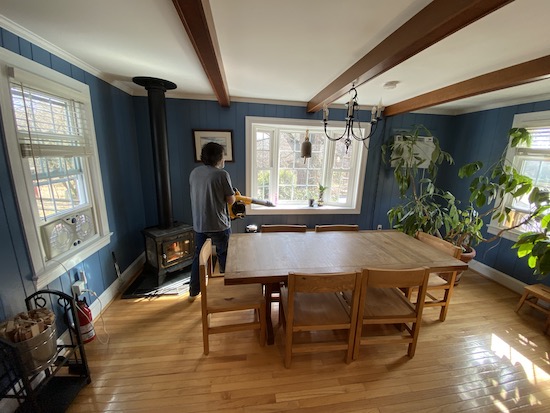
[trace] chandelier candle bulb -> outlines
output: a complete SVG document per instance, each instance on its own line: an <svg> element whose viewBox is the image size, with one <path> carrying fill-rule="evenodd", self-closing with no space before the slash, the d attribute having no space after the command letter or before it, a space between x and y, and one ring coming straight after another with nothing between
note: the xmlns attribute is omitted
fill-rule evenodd
<svg viewBox="0 0 550 413"><path fill-rule="evenodd" d="M349 100L348 107L348 118L352 118L353 117L354 107L354 103L353 98Z"/></svg>
<svg viewBox="0 0 550 413"><path fill-rule="evenodd" d="M358 141L363 142L371 137L375 133L378 122L381 118L382 109L381 104L372 107L371 119L369 122L371 126L369 133L364 137L364 132L361 128L361 124L359 118L359 104L357 100L357 91L353 85L349 92L351 96L347 109L347 115L345 119L346 124L343 133L339 136L334 136L327 130L328 124L328 109L326 109L326 105L324 105L323 110L324 120L323 118L325 137L332 141L338 141L342 139L346 147L346 154L352 142L352 138Z"/></svg>

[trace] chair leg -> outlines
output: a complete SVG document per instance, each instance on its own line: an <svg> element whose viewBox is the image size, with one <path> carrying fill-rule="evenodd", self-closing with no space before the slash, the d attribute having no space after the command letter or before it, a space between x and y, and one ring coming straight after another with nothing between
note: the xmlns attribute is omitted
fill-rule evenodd
<svg viewBox="0 0 550 413"><path fill-rule="evenodd" d="M348 342L348 346L346 354L346 364L350 364L353 359L354 345L355 335L356 329L355 327L352 331L351 327L349 331Z"/></svg>
<svg viewBox="0 0 550 413"><path fill-rule="evenodd" d="M285 332L285 366L286 368L290 368L291 364L292 352L293 332L291 327L287 325Z"/></svg>
<svg viewBox="0 0 550 413"><path fill-rule="evenodd" d="M451 299L452 297L454 286L457 274L457 272L453 272L448 281L449 283L449 287L446 291L445 289L444 300L444 306L442 306L440 313L440 321L445 321L446 317L450 304Z"/></svg>
<svg viewBox="0 0 550 413"><path fill-rule="evenodd" d="M208 331L209 327L206 323L208 322L204 320L203 321L203 347L204 355L208 355L209 353L209 336Z"/></svg>
<svg viewBox="0 0 550 413"><path fill-rule="evenodd" d="M273 289L273 284L267 283L265 286L265 291L266 313L266 318L267 326L266 324L267 334L267 344L274 344L274 331L272 322L271 317L272 295Z"/></svg>
<svg viewBox="0 0 550 413"><path fill-rule="evenodd" d="M266 342L266 317L265 304L265 300L261 305L259 311L258 309L259 314L260 328L260 344L262 347L265 346Z"/></svg>
<svg viewBox="0 0 550 413"><path fill-rule="evenodd" d="M408 355L411 359L414 357L417 344L417 340L419 335L419 331L420 327L418 323L414 323L412 327L412 336L413 338L411 343L409 343L408 350Z"/></svg>
<svg viewBox="0 0 550 413"><path fill-rule="evenodd" d="M453 287L451 283L451 287L449 289L445 290L443 301L444 301L444 305L441 307L439 320L442 322L445 321L448 310L450 299L451 294L451 290Z"/></svg>
<svg viewBox="0 0 550 413"><path fill-rule="evenodd" d="M354 341L352 360L356 360L358 358L359 352L359 348L361 343L361 339L363 324L361 318L360 318L357 323Z"/></svg>

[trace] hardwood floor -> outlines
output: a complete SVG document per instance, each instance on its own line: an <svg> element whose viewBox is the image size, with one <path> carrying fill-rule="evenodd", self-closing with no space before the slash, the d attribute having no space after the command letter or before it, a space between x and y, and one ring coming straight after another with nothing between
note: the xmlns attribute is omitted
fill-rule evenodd
<svg viewBox="0 0 550 413"><path fill-rule="evenodd" d="M346 366L343 351L293 357L292 369L285 369L283 363L284 348L280 329L274 346L260 347L255 332L238 332L211 336L209 356L203 356L200 299L188 304L186 296L147 299L115 300L104 313L103 320L110 339L107 345L96 340L86 346L93 382L82 390L68 412L295 412L354 412L377 413L420 412L505 412L511 411L550 412L550 337L543 334L544 317L526 305L517 315L514 310L520 296L468 270L456 289L446 321L438 322L439 308L426 308L415 358L406 357L406 346L362 346L359 359ZM100 320L96 320L96 329L102 342L107 340Z"/></svg>

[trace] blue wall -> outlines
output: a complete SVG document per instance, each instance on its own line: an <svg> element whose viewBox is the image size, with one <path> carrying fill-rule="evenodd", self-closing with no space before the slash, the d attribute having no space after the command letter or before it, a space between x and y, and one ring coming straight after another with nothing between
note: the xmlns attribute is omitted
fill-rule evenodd
<svg viewBox="0 0 550 413"><path fill-rule="evenodd" d="M252 116L303 119L311 119L322 124L321 113L307 114L305 107L233 102L229 108L221 108L217 102L176 99L167 99L166 106L170 155L171 182L174 219L183 222L192 223L190 207L188 178L191 170L200 164L194 162L193 129L229 129L233 131L233 152L235 162L226 163L225 169L230 173L234 187L245 189L245 116ZM378 171L379 151L384 129L382 124L372 140L368 159L361 215L312 215L248 216L244 219L233 222L233 232L243 232L247 224L282 223L296 223L305 224L312 228L317 224L344 223L357 223L364 229L372 229L372 217ZM142 150L141 157L143 190L145 194L154 194L155 188L153 172L153 164L150 153L151 143L149 120L147 114L147 97L135 98L135 106L139 146ZM147 225L155 225L158 219L155 197L144 196ZM331 118L341 120L345 116L344 110L331 110ZM363 120L370 118L370 112L364 111L360 114ZM361 144L355 141L354 145Z"/></svg>
<svg viewBox="0 0 550 413"><path fill-rule="evenodd" d="M550 101L540 102L511 106L457 116L453 121L454 125L453 142L449 142L448 148L455 158L456 165L462 165L477 160L482 160L485 165L490 165L498 160L506 149L509 140L508 131L512 127L514 115L517 114L550 110ZM516 250L511 250L512 242L501 237L501 239L490 243L481 243L476 248L477 253L476 260L505 273L521 281L531 284L536 281L526 259L519 259L516 254ZM458 167L454 167L453 173L448 174L448 186L452 188L455 195L466 202L469 196L467 180L461 180L456 176ZM542 282L550 286L550 277L546 277ZM490 237L490 234L485 233L485 237ZM490 222L488 217L486 223Z"/></svg>
<svg viewBox="0 0 550 413"><path fill-rule="evenodd" d="M142 191L140 159L136 135L134 110L132 97L88 73L6 30L0 29L0 46L89 85L94 113L96 134L110 229L113 234L109 245L60 277L47 287L70 293L70 287L78 270L85 270L89 288L99 295L117 279L112 257L113 251L122 269L127 268L143 251L143 241L140 231L145 225L145 214ZM1 144L0 149L0 260L0 320L24 310L24 298L35 291L32 279L32 271L16 202L15 193L9 170L5 146ZM88 296L88 303L96 299L92 296Z"/></svg>
<svg viewBox="0 0 550 413"><path fill-rule="evenodd" d="M110 227L113 233L110 244L70 271L51 284L50 288L69 292L76 270L83 269L88 274L89 287L99 295L117 279L110 253L114 252L123 271L143 253L144 245L141 229L158 223L147 98L130 96L77 67L3 29L0 33L0 46L90 85L97 139ZM533 104L509 107L459 116L408 114L391 117L382 122L371 140L363 195L362 212L358 215L319 215L249 216L233 223L233 232L243 232L247 224L278 223L302 223L312 227L316 224L341 223L358 223L362 229L373 229L379 224L389 228L386 211L399 200L391 168L381 162L380 148L397 130L408 129L417 124L423 124L440 140L442 148L451 153L459 165L478 159L488 162L499 158L507 142L507 132L511 125L514 114L550 109L550 101ZM217 102L179 99L167 99L166 104L174 219L191 224L188 178L190 171L198 164L194 162L193 129L231 129L233 133L235 163L225 164L236 187L245 189L245 116L256 116L320 120L320 113L307 114L304 107L234 102L230 108L221 108ZM31 270L4 147L0 146L0 153L0 284L0 321L24 309L24 298L34 291ZM489 246L479 246L477 259L523 281L531 283L536 282L524 261L517 258L508 241L503 240L494 248L489 250ZM457 178L457 165L440 170L440 184L454 193L466 203L468 197L467 184ZM331 119L340 120L344 118L344 110L331 110ZM368 119L370 113L364 112L361 117Z"/></svg>

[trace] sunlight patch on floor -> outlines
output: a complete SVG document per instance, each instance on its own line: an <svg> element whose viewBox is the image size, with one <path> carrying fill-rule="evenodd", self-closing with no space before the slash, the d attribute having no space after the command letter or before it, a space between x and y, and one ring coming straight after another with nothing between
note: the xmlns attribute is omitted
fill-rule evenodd
<svg viewBox="0 0 550 413"><path fill-rule="evenodd" d="M508 359L512 365L521 365L525 373L528 380L535 385L550 380L550 375L543 369L532 362L532 361L501 338L493 333L491 339L491 350L495 352L499 357Z"/></svg>

